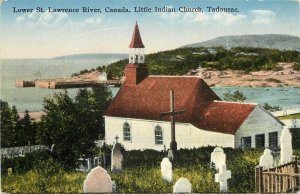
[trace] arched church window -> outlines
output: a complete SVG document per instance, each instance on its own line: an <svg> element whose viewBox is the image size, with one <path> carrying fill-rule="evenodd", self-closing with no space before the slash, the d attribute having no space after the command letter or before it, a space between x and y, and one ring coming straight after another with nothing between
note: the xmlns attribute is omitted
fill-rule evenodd
<svg viewBox="0 0 300 194"><path fill-rule="evenodd" d="M163 135L162 128L160 126L156 126L155 129L155 144L158 145L162 145L163 143Z"/></svg>
<svg viewBox="0 0 300 194"><path fill-rule="evenodd" d="M130 125L126 122L125 124L124 122L123 129L123 137L124 141L131 141L131 136Z"/></svg>

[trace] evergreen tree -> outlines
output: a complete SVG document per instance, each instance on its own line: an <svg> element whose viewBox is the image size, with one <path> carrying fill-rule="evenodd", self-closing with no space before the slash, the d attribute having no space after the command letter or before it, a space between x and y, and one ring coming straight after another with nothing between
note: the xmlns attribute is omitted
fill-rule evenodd
<svg viewBox="0 0 300 194"><path fill-rule="evenodd" d="M53 155L57 161L62 163L67 170L76 167L77 159L82 157L86 158L95 155L95 140L97 140L99 136L104 136L104 121L102 115L112 98L110 91L106 87L100 86L91 90L85 89L80 89L77 94L74 100L69 97L67 91L56 93L52 96L44 99L44 111L46 115L42 117L37 136L38 136L39 143L50 147L54 144Z"/></svg>

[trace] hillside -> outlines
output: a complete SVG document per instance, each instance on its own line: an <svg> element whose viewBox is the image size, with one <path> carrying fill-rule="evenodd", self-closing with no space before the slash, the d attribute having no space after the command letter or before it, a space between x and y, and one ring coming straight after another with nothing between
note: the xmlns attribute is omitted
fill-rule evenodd
<svg viewBox="0 0 300 194"><path fill-rule="evenodd" d="M267 70L281 70L276 66L280 62L292 63L293 62L297 63L292 68L300 68L300 52L296 51L281 51L273 49L255 48L243 48L239 47L228 50L221 47L213 48L206 48L202 47L200 48L183 48L146 55L146 62L150 70L150 74L157 75L186 75L191 69L196 69L200 66L204 68L208 68L214 70L242 70L247 72ZM128 62L128 60L124 59L107 66L106 71L110 79L111 78L118 78L122 77L125 66Z"/></svg>
<svg viewBox="0 0 300 194"><path fill-rule="evenodd" d="M193 75L201 77L211 86L216 85L225 86L229 86L274 87L288 86L293 87L300 87L300 52L296 51L281 51L273 49L255 48L245 48L239 47L228 50L221 47L211 48L183 48L146 55L146 61L151 75ZM110 64L105 67L99 67L93 70L86 70L82 71L78 74L74 74L73 79L79 78L82 79L98 79L99 73L105 70L109 79L122 79L124 75L124 69L129 59L124 59Z"/></svg>
<svg viewBox="0 0 300 194"><path fill-rule="evenodd" d="M269 48L281 50L295 50L300 51L300 37L288 35L274 34L267 34L263 35L246 35L230 36L226 36L218 37L207 41L186 45L182 47L217 47L221 46L225 48L243 47L264 48Z"/></svg>

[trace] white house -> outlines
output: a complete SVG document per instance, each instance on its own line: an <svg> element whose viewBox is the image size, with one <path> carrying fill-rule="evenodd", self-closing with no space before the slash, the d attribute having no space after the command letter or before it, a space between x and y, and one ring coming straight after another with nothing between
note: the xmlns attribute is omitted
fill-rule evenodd
<svg viewBox="0 0 300 194"><path fill-rule="evenodd" d="M125 68L125 81L113 101L104 114L105 120L105 142L112 145L116 136L120 137L119 142L124 145L125 149L131 150L136 149L152 149L159 150L168 149L171 141L171 129L170 118L165 116L160 116L160 112L165 112L170 110L170 98L169 93L171 89L175 92L175 110L186 110L186 112L176 116L176 128L175 132L178 149L183 148L191 148L211 145L211 146L234 147L277 147L281 131L284 124L277 119L259 105L242 103L229 102L225 102L220 99L201 78L190 76L149 76L147 66L144 62L144 48L137 24L136 24L130 45L129 63Z"/></svg>

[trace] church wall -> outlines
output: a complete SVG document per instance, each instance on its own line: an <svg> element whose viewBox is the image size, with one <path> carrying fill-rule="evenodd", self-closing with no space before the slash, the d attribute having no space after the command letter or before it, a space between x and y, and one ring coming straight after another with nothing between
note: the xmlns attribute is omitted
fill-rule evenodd
<svg viewBox="0 0 300 194"><path fill-rule="evenodd" d="M255 108L245 121L243 123L235 135L235 147L237 148L242 146L242 137L247 137L251 136L251 147L255 149L255 136L260 134L264 134L265 136L265 147L268 148L269 146L269 133L274 132L278 132L278 136L277 141L279 146L279 141L281 133L283 126L273 117L260 107L256 106Z"/></svg>
<svg viewBox="0 0 300 194"><path fill-rule="evenodd" d="M116 134L119 138L118 142L120 142L127 150L140 149L147 149L164 150L164 145L168 150L171 138L170 126L170 122L155 121L136 119L112 117L105 116L105 142L108 144L113 144L115 140ZM210 145L213 146L217 145L224 147L234 147L234 136L229 134L225 134L212 132L201 130L188 123L176 123L176 138L178 149L183 148L190 148L206 146ZM155 145L155 139L154 130L157 125L161 126L163 133L163 145ZM124 141L123 134L123 126L126 121L129 124L131 129L131 141Z"/></svg>

